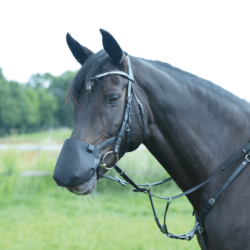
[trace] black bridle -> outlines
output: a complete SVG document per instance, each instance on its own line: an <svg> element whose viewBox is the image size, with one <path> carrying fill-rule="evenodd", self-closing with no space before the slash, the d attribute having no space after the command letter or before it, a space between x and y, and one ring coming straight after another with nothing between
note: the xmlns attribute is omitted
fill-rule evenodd
<svg viewBox="0 0 250 250"><path fill-rule="evenodd" d="M170 177L164 180L150 184L137 184L120 168L116 164L110 168L106 168L106 164L104 162L106 155L111 154L115 154L118 162L118 153L122 138L126 131L126 149L125 153L128 151L130 139L131 108L132 100L132 96L134 95L139 107L142 123L142 143L145 138L145 122L143 106L137 97L133 85L134 80L129 57L125 52L128 60L128 74L122 71L113 71L101 74L91 78L91 80L94 80L113 75L121 75L129 80L127 91L125 109L124 115L120 130L117 135L95 146L101 148L103 148L114 143L113 151L106 153L103 157L101 167L107 169L111 169L113 168L123 177L124 181L117 177L114 178L108 175L101 176L100 167L97 168L97 180L104 177L117 182L124 186L127 184L131 184L135 189L132 191L143 193L148 195L150 200L155 220L160 230L166 237L184 240L191 240L195 234L200 233L204 248L207 249L205 233L204 220L210 209L214 206L216 201L221 194L244 169L250 163L250 143L243 149L222 168L215 174L207 180L200 184L176 196L170 197L161 197L152 194L149 187L163 184L173 179ZM244 160L221 187L212 198L209 199L202 212L199 218L196 218L196 222L194 228L186 234L176 235L169 233L166 224L166 217L169 206L172 200L182 197L195 191L209 182L232 165L243 157L245 156ZM163 225L160 223L155 210L152 197L154 197L167 200L166 209L165 209ZM145 186L142 188L139 186Z"/></svg>
<svg viewBox="0 0 250 250"><path fill-rule="evenodd" d="M105 162L104 163L105 157L109 154L115 154L117 157L117 161L119 160L118 153L122 139L125 131L126 135L126 146L125 153L129 150L130 138L130 132L131 114L132 102L133 98L132 97L134 96L136 101L137 101L140 112L141 119L142 123L142 139L141 143L144 141L145 137L145 122L143 105L142 104L137 97L133 84L134 81L132 69L129 57L124 51L125 55L126 54L128 62L128 74L122 71L112 71L100 74L91 78L90 80L95 80L109 76L115 75L119 75L128 79L129 80L127 90L125 108L124 114L121 126L119 131L117 135L109 139L109 143L107 144L107 140L103 142L102 143L106 146L111 144L114 143L114 147L112 151L107 152L103 157L102 162L100 165L101 168L104 168L108 170L113 168L114 167L108 168L107 169ZM98 168L97 171L97 179L101 178L100 168ZM95 146L100 147L101 143ZM103 144L102 147L100 148L103 148Z"/></svg>
<svg viewBox="0 0 250 250"><path fill-rule="evenodd" d="M96 145L92 145L81 140L71 138L66 140L65 141L57 161L53 175L54 179L59 186L68 187L73 187L81 184L89 180L97 172L97 181L102 177L101 168L110 169L114 167L107 168L105 162L105 157L109 154L114 154L117 158L117 162L119 159L118 153L124 133L126 133L126 144L125 153L129 150L130 136L131 111L132 107L132 97L134 96L138 104L139 109L142 122L142 142L144 141L145 135L145 123L143 106L137 97L133 84L133 75L129 57L127 57L128 61L128 74L122 71L113 71L101 74L91 78L90 80L96 80L107 76L118 75L127 78L128 82L124 113L120 128L116 136L114 136ZM113 150L108 152L103 157L102 149L112 144L114 144Z"/></svg>

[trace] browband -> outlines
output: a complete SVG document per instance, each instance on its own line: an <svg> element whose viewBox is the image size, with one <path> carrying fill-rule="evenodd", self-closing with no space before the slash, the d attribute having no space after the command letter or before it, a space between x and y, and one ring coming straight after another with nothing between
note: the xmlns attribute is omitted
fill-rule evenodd
<svg viewBox="0 0 250 250"><path fill-rule="evenodd" d="M98 75L91 78L90 79L90 80L94 80L102 78L108 76L115 75L119 75L123 76L133 82L134 82L134 79L132 78L126 73L122 71L112 71L104 73Z"/></svg>

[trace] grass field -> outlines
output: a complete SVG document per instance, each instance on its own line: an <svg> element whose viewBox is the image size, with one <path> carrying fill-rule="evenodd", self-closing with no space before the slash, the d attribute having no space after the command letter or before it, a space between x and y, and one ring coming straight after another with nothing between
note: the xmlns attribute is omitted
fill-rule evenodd
<svg viewBox="0 0 250 250"><path fill-rule="evenodd" d="M148 196L131 192L132 188L128 186L124 187L116 183L103 179L99 182L97 189L92 195L84 197L74 195L62 188L57 187L51 176L43 177L20 177L20 172L28 170L48 170L52 173L59 152L24 152L8 150L0 153L0 173L5 173L0 175L0 249L14 250L19 249L74 250L85 249L126 249L136 250L171 249L175 250L182 249L200 249L195 238L190 242L183 241L166 238L162 233L158 232L151 209ZM119 165L138 182L152 182L166 178L166 174L152 156L144 150L126 155ZM187 233L194 225L194 217L190 216L193 209L185 197L172 202L167 219L169 231L175 234ZM166 196L178 194L180 191L174 183L169 183L153 189L157 194ZM159 219L162 221L166 201L154 199ZM24 135L22 140L26 140Z"/></svg>
<svg viewBox="0 0 250 250"><path fill-rule="evenodd" d="M15 134L15 133L9 136L4 137L0 137L0 143L12 144L41 143L45 144L58 143L63 143L65 139L69 138L71 134L72 130L70 129L64 128L66 129L55 130L55 129L44 131L32 133L24 134Z"/></svg>

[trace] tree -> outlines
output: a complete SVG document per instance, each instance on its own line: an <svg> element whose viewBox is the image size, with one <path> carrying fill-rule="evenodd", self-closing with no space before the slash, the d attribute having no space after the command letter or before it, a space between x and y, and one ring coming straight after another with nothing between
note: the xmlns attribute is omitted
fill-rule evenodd
<svg viewBox="0 0 250 250"><path fill-rule="evenodd" d="M48 93L47 89L37 87L36 89L37 95L38 93L39 106L40 122L40 126L41 128L45 128L52 127L54 124L54 114L57 110L58 106L57 107L57 102L56 97Z"/></svg>
<svg viewBox="0 0 250 250"><path fill-rule="evenodd" d="M73 72L68 71L60 76L56 77L47 72L45 75L37 74L32 76L27 84L23 85L13 81L7 81L2 73L2 69L0 67L0 130L8 133L11 129L15 129L19 131L33 131L39 129L45 129L49 127L56 127L61 126L72 127L74 122L74 117L73 106L71 103L67 105L65 103L67 92L71 81L74 76Z"/></svg>
<svg viewBox="0 0 250 250"><path fill-rule="evenodd" d="M0 126L4 128L8 131L11 128L20 127L22 124L23 119L25 115L25 104L26 102L24 93L22 90L21 86L16 82L11 81L9 82L3 78L1 79L0 80L0 104L1 102L0 109Z"/></svg>
<svg viewBox="0 0 250 250"><path fill-rule="evenodd" d="M72 80L75 75L75 72L68 71L57 77L48 74L44 77L46 77L47 81L50 81L50 85L48 89L51 94L57 98L58 109L55 113L56 123L58 125L68 127L73 127L74 123L74 111L72 103L70 101L66 106L65 102L68 89L70 84Z"/></svg>

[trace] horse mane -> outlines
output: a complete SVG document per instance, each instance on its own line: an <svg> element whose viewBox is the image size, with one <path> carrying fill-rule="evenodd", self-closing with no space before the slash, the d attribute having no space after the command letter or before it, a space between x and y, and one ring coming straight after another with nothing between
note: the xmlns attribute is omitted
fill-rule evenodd
<svg viewBox="0 0 250 250"><path fill-rule="evenodd" d="M224 97L228 98L233 102L240 104L247 107L249 110L249 107L250 103L244 99L242 99L222 87L217 85L214 83L210 81L197 76L193 74L180 69L173 66L167 63L159 61L155 61L141 58L138 58L141 60L162 71L163 72L170 71L177 74L182 76L191 78L194 83L194 86L201 86L198 84L202 84L205 88L210 89L215 93L219 95L219 97Z"/></svg>

